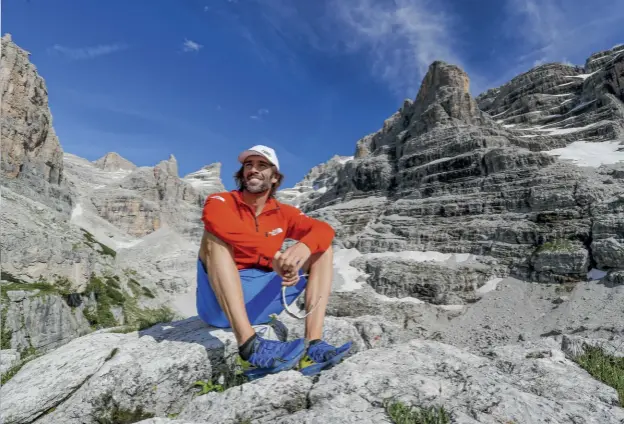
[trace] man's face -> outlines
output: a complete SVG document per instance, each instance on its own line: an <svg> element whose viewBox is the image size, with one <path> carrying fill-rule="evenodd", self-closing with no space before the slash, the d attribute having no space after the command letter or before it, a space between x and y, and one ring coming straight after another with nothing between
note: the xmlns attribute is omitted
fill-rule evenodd
<svg viewBox="0 0 624 424"><path fill-rule="evenodd" d="M244 161L243 166L244 185L246 190L252 193L256 194L265 192L271 188L273 184L277 182L271 163L267 161L264 157L253 155L255 156L250 156Z"/></svg>

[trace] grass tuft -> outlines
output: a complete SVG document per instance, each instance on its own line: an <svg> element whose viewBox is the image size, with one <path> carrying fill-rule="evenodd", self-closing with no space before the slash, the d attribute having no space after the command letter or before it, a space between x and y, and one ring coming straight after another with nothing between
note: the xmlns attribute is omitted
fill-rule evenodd
<svg viewBox="0 0 624 424"><path fill-rule="evenodd" d="M386 404L386 411L394 424L450 424L450 417L443 407L433 407L423 408L404 405L402 402L390 402Z"/></svg>
<svg viewBox="0 0 624 424"><path fill-rule="evenodd" d="M616 357L606 354L601 347L591 346L585 345L585 353L574 359L578 364L596 379L614 388L618 392L620 406L624 406L624 357Z"/></svg>

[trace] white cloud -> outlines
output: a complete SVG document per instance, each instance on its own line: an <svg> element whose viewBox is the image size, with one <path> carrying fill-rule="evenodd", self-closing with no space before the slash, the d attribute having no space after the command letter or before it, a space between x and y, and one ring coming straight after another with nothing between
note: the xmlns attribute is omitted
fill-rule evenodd
<svg viewBox="0 0 624 424"><path fill-rule="evenodd" d="M184 43L183 44L183 50L186 52L199 51L202 47L203 49L203 45L191 40L185 39Z"/></svg>
<svg viewBox="0 0 624 424"><path fill-rule="evenodd" d="M268 114L270 112L266 109L262 108L258 110L256 114L250 116L251 119L257 120L261 120L263 116Z"/></svg>
<svg viewBox="0 0 624 424"><path fill-rule="evenodd" d="M454 42L451 32L453 18L440 8L439 4L422 0L396 0L391 4L369 0L332 0L330 11L340 23L337 27L343 29L342 34L344 46L351 52L360 51L366 52L371 60L372 72L386 82L394 92L403 96L414 97L429 66L434 60L441 60L460 65L460 61L453 49Z"/></svg>
<svg viewBox="0 0 624 424"><path fill-rule="evenodd" d="M611 35L621 33L621 23L624 18L624 7L620 0L597 0L591 3L580 0L568 0L564 3L560 0L506 0L507 19L506 23L507 35L520 41L522 52L518 57L518 62L525 65L558 62L570 63L568 58L577 56L581 52L592 51ZM603 45L600 49L607 49Z"/></svg>
<svg viewBox="0 0 624 424"><path fill-rule="evenodd" d="M454 50L454 41L452 33L455 23L453 17L443 9L441 3L428 0L398 0L386 1L364 0L327 0L316 2L322 11L300 3L283 0L255 0L263 7L260 16L274 36L271 40L271 51L281 47L286 50L294 43L305 42L307 46L329 54L358 54L366 59L370 73L384 83L401 98L415 96L429 65L437 59L462 66L459 56ZM255 37L250 42L259 44ZM265 50L260 50L264 57Z"/></svg>
<svg viewBox="0 0 624 424"><path fill-rule="evenodd" d="M121 51L129 47L125 44L118 44L100 45L87 47L75 48L63 46L63 45L56 44L47 50L51 53L55 53L60 54L74 60L80 60L91 59Z"/></svg>

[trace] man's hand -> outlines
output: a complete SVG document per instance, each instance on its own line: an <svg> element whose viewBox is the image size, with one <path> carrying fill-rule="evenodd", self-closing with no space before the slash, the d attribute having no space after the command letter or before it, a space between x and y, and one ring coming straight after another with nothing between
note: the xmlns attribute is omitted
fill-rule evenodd
<svg viewBox="0 0 624 424"><path fill-rule="evenodd" d="M274 257L273 262L273 268L283 279L283 285L290 286L296 284L299 280L299 271L311 255L310 249L303 243L300 242L286 249L283 253L278 251Z"/></svg>

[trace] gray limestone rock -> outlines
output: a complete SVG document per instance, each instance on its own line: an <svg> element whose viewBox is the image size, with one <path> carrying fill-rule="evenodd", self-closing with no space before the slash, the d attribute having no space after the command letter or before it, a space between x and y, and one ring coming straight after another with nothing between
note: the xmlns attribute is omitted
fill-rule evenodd
<svg viewBox="0 0 624 424"><path fill-rule="evenodd" d="M210 393L195 399L185 407L178 417L179 420L186 420L196 422L216 422L232 424L243 422L247 420L260 423L271 423L282 417L307 409L308 405L307 397L312 386L312 381L296 371L291 371L268 376L262 380L254 381L221 393Z"/></svg>
<svg viewBox="0 0 624 424"><path fill-rule="evenodd" d="M600 69L606 65L614 59L618 55L624 52L624 43L619 45L615 46L611 49L603 51L601 51L591 55L586 61L585 66L586 71L590 72L594 72Z"/></svg>
<svg viewBox="0 0 624 424"><path fill-rule="evenodd" d="M476 300L477 290L490 279L504 275L505 269L499 269L477 261L465 263L450 263L422 262L406 259L387 257L364 257L354 260L353 265L362 269L369 276L367 282L380 294L397 298L410 297L419 299L432 304L461 304Z"/></svg>
<svg viewBox="0 0 624 424"><path fill-rule="evenodd" d="M225 191L226 190L221 180L221 163L217 162L203 167L199 170L188 174L183 177L182 180L190 184L201 196L201 204L203 205L207 196L213 193Z"/></svg>
<svg viewBox="0 0 624 424"><path fill-rule="evenodd" d="M39 353L49 351L66 343L73 339L92 332L89 323L82 313L81 309L72 309L61 296L41 294L37 291L22 291L23 295L17 298L10 295L15 291L7 291L10 301L6 306L6 320L4 324L5 331L10 331L11 335L10 343L12 348L20 350L34 349Z"/></svg>
<svg viewBox="0 0 624 424"><path fill-rule="evenodd" d="M280 190L276 193L276 197L279 201L299 207L304 207L306 203L322 195L335 185L338 181L338 171L348 162L354 158L352 157L335 155L328 161L312 168L301 181L297 183L294 187Z"/></svg>
<svg viewBox="0 0 624 424"><path fill-rule="evenodd" d="M611 338L610 340L602 339L595 339L587 338L571 335L562 335L561 349L566 355L572 359L576 359L586 353L588 347L599 348L606 354L616 357L624 357L624 338Z"/></svg>
<svg viewBox="0 0 624 424"><path fill-rule="evenodd" d="M0 374L5 374L9 370L20 362L21 356L18 350L14 349L2 349L0 352Z"/></svg>
<svg viewBox="0 0 624 424"><path fill-rule="evenodd" d="M208 394L192 401L172 423L207 422L223 413L223 422L232 423L248 420L252 422L301 423L329 422L336 423L368 423L391 422L384 408L385 404L399 401L405 405L421 407L443 406L454 423L553 422L620 423L624 418L624 409L618 407L616 390L593 379L565 356L554 342L529 343L519 346L507 346L494 349L486 356L478 356L448 345L430 341L416 340L389 348L372 349L355 355L334 368L323 373L317 381L305 378L294 371L283 373L219 393ZM143 423L168 422L152 419Z"/></svg>
<svg viewBox="0 0 624 424"><path fill-rule="evenodd" d="M508 278L498 283L495 289L487 293L476 303L472 304L440 331L440 340L458 347L467 347L476 351L482 351L491 347L516 343L523 340L538 340L543 337L566 334L594 338L608 338L624 334L624 315L621 308L624 303L624 286L610 286L601 281L591 281L561 284L535 284ZM563 302L555 302L563 296L568 299Z"/></svg>
<svg viewBox="0 0 624 424"><path fill-rule="evenodd" d="M339 245L366 253L409 250L465 253L494 257L509 275L545 282L581 281L594 263L603 269L623 267L618 246L623 243L622 214L623 181L617 177L619 168L615 164L599 168L583 167L558 159L551 149L562 148L579 139L617 144L624 127L624 105L610 87L610 81L619 81L618 68L622 55L617 53L591 76L584 69L557 64L542 65L473 100L468 93L468 77L457 67L439 62L432 64L414 102L407 101L378 131L358 141L355 158L336 170L335 183L319 196L298 200L305 212L335 226ZM559 104L562 109L555 117L549 107ZM548 250L552 246L575 246L571 249ZM528 127L535 127L535 137L527 135ZM561 102L564 97L574 101Z"/></svg>
<svg viewBox="0 0 624 424"><path fill-rule="evenodd" d="M115 152L109 152L104 156L93 162L96 167L106 171L112 171L127 170L131 171L137 168L137 166L131 162L121 156Z"/></svg>
<svg viewBox="0 0 624 424"><path fill-rule="evenodd" d="M624 264L624 237L617 240L614 238L606 238L608 239L599 240L592 242L592 248L597 265L600 269L607 268L621 268Z"/></svg>
<svg viewBox="0 0 624 424"><path fill-rule="evenodd" d="M179 178L177 172L177 163L173 155L169 160L161 162L153 168L147 167L138 168L120 180L118 184L110 185L94 190L91 196L91 201L100 216L132 236L137 237L142 237L164 226L169 226L192 239L200 240L202 227L196 224L201 212L200 197L190 185Z"/></svg>
<svg viewBox="0 0 624 424"><path fill-rule="evenodd" d="M71 208L72 202L63 178L62 150L52 125L52 118L48 105L48 93L44 80L39 76L36 68L29 61L30 54L14 44L9 33L1 38L1 57L0 88L2 95L2 105L1 109L2 121L1 129L2 143L1 179L2 185L30 198L46 204L58 211L67 214Z"/></svg>
<svg viewBox="0 0 624 424"><path fill-rule="evenodd" d="M75 288L84 287L92 272L102 274L105 269L110 269L114 263L114 250L108 250L109 246L98 241L92 241L89 233L70 223L66 216L41 203L2 187L2 198L3 206L0 211L0 224L3 230L1 245L2 252L1 259L3 273L7 272L26 282L35 282L41 277L50 282L54 282L57 276L67 278L73 283Z"/></svg>

